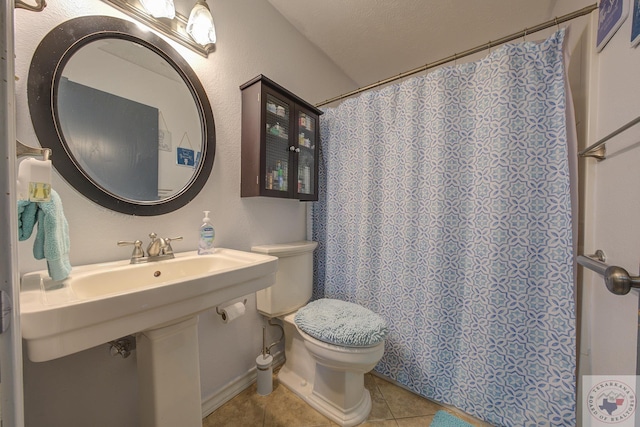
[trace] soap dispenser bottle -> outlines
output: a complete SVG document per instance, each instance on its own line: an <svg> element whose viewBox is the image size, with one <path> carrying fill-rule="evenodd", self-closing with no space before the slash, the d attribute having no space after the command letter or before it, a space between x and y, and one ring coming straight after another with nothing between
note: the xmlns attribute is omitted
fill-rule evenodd
<svg viewBox="0 0 640 427"><path fill-rule="evenodd" d="M199 255L212 254L214 253L214 245L215 231L210 219L209 216L210 211L204 211L205 216L202 221L204 221L200 227L199 243L198 252Z"/></svg>

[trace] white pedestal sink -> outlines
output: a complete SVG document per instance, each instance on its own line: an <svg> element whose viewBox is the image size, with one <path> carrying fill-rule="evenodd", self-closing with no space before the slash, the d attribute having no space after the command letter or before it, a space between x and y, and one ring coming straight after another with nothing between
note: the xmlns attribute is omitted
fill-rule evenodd
<svg viewBox="0 0 640 427"><path fill-rule="evenodd" d="M145 427L201 426L201 407L197 328L197 314L233 299L264 289L274 283L277 266L277 258L265 255L226 249L216 249L215 254L199 256L194 252L176 254L175 259L135 265L122 261L74 267L70 276L64 281L52 281L45 270L23 275L20 299L22 334L26 343L28 358L35 362L46 361L84 350L130 334L136 334L141 411L141 425Z"/></svg>

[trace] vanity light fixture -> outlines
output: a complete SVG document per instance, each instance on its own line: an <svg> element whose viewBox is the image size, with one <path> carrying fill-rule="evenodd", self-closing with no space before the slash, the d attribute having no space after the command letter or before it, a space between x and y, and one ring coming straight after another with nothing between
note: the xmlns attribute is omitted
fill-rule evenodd
<svg viewBox="0 0 640 427"><path fill-rule="evenodd" d="M128 15L137 21L161 33L176 42L198 53L206 58L215 48L215 32L212 17L209 31L199 29L201 24L196 24L194 32L195 36L187 32L188 22L188 17L180 13L180 9L174 11L175 14L173 18L157 18L153 16L149 10L157 8L151 4L160 4L170 3L175 4L173 0L101 0L114 7ZM198 0L189 16L194 16L194 11L201 10L203 6L210 16L211 16L208 6L203 0ZM204 38L199 37L202 31L209 39L203 42ZM199 17L202 11L193 18ZM195 37L198 37L197 42Z"/></svg>
<svg viewBox="0 0 640 427"><path fill-rule="evenodd" d="M209 7L205 0L197 0L197 1L190 13L186 31L197 43L204 46L205 45L216 42L216 37L215 28L212 15Z"/></svg>
<svg viewBox="0 0 640 427"><path fill-rule="evenodd" d="M163 18L174 19L176 14L174 2L173 0L139 0L145 10L152 16L156 18Z"/></svg>

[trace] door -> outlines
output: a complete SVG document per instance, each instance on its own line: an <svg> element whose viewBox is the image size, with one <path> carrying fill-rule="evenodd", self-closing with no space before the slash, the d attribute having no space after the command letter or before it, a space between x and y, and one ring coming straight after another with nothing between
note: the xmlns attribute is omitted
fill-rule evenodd
<svg viewBox="0 0 640 427"><path fill-rule="evenodd" d="M264 159L262 163L265 169L263 173L265 177L264 194L273 197L291 198L292 194L291 178L293 170L292 163L294 148L291 135L294 131L293 122L293 103L285 97L263 85L264 115L265 119L264 154Z"/></svg>
<svg viewBox="0 0 640 427"><path fill-rule="evenodd" d="M24 417L22 371L22 354L19 309L19 279L17 257L17 222L16 163L14 84L14 53L13 0L0 0L0 27L1 63L0 96L2 104L0 111L0 172L0 291L2 297L2 331L0 335L0 425L4 427L24 427Z"/></svg>
<svg viewBox="0 0 640 427"><path fill-rule="evenodd" d="M295 197L303 201L316 201L318 198L318 184L317 180L319 143L318 139L319 129L318 116L302 106L297 106L296 111L296 124L297 146L296 150L297 158L297 183Z"/></svg>
<svg viewBox="0 0 640 427"><path fill-rule="evenodd" d="M159 139L159 112L157 108L87 86L62 77L59 82L58 97L58 115L65 141L75 159L92 180L99 186L112 193L129 200L155 201L159 199L158 186L159 153L157 148Z"/></svg>

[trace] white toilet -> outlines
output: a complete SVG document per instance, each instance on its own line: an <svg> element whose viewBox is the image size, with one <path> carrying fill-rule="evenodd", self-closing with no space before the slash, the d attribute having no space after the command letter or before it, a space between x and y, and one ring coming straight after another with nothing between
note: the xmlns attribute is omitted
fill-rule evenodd
<svg viewBox="0 0 640 427"><path fill-rule="evenodd" d="M386 327L383 319L365 308L358 305L335 300L317 300L304 307L312 296L313 268L313 252L318 242L303 241L284 244L265 245L252 247L252 251L279 257L275 285L257 292L257 307L259 312L269 318L277 317L283 321L285 337L285 350L286 362L277 375L279 382L295 393L322 414L342 426L354 426L364 421L371 411L371 398L364 386L364 374L372 369L384 354L384 338ZM346 329L339 319L346 318L346 322L363 314L369 316L366 328L376 329L371 331L360 330L360 335L371 336L370 340L360 341L355 345L349 340L340 338L340 329ZM331 311L336 305L342 311L336 317ZM324 341L323 328L333 343ZM295 319L299 311L298 324ZM313 313L320 313L315 318Z"/></svg>

